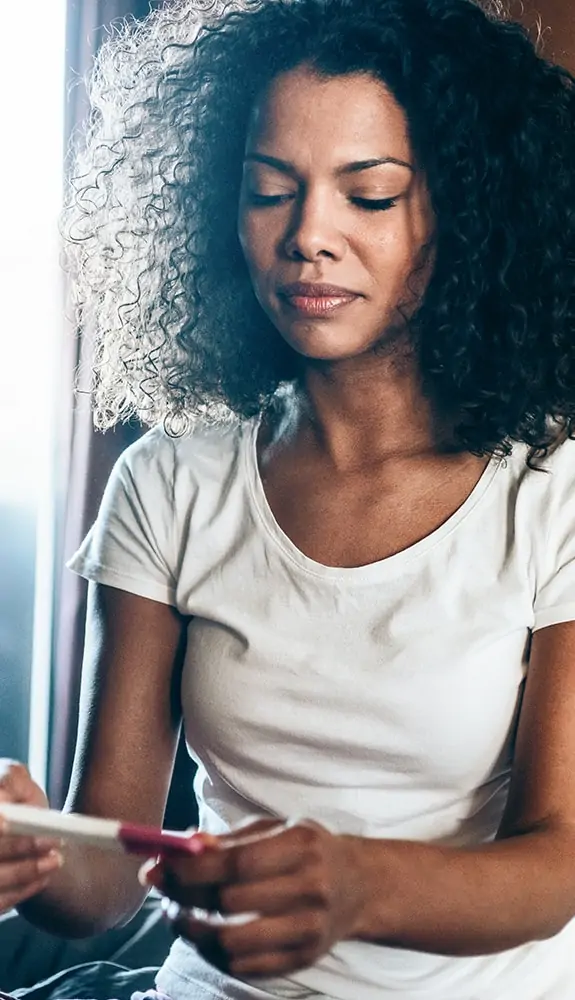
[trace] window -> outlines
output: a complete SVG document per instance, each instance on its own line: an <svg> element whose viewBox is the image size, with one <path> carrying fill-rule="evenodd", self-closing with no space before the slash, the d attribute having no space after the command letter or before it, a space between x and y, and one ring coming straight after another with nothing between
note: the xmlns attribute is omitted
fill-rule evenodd
<svg viewBox="0 0 575 1000"><path fill-rule="evenodd" d="M20 4L7 4L3 10L0 62L0 120L2 124L0 265L0 755L31 761L37 780L44 780L48 710L51 602L52 477L59 346L62 332L62 280L59 263L58 216L61 207L64 99L65 0L32 0L24 13Z"/></svg>

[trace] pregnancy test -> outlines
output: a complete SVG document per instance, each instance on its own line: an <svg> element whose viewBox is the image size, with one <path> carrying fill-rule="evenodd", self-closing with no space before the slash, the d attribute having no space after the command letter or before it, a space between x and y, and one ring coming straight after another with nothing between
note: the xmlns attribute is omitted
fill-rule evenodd
<svg viewBox="0 0 575 1000"><path fill-rule="evenodd" d="M204 849L202 838L195 829L180 832L72 813L67 813L15 803L0 803L0 819L4 833L11 835L23 835L46 838L53 837L110 850L122 851L151 857L155 855L200 854Z"/></svg>

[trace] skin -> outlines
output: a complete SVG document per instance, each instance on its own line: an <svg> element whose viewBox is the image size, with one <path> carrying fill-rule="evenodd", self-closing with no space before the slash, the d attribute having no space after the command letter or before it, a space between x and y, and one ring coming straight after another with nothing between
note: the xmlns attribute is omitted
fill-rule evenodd
<svg viewBox="0 0 575 1000"><path fill-rule="evenodd" d="M255 110L246 148L289 162L291 173L247 168L239 217L240 236L259 301L302 361L300 398L290 419L264 429L259 458L268 499L282 527L308 555L335 565L358 565L392 554L432 530L461 504L481 473L482 461L450 451L449 415L436 413L422 395L406 337L396 323L397 303L405 299L405 282L432 236L433 224L423 178L407 168L385 165L352 177L339 171L343 163L389 155L413 163L404 115L381 83L364 77L320 81L303 68L277 80ZM454 955L483 954L555 934L575 913L575 786L571 778L575 765L575 623L565 623L534 633L508 805L495 843L464 850L417 843L332 835L317 824L264 821L222 838L205 838L201 855L148 866L141 877L185 909L170 915L176 931L191 940L210 961L241 976L287 974L312 963L339 940L353 938ZM179 711L171 692L177 689L187 623L171 608L103 586L91 587L80 741L67 808L149 824L161 823L177 739ZM90 933L126 919L140 903L145 889L136 881L136 863L66 847L64 866L22 909L35 922L66 934ZM318 279L356 288L362 299L328 319L305 321L288 314L275 292L279 282ZM0 836L0 891L23 900L38 884L34 852L28 884L12 855L14 840ZM25 769L8 763L0 780L0 798L46 803ZM244 926L210 927L185 912L191 906L216 908L230 914L256 911L259 918ZM368 215L349 199L355 194L399 197L396 207ZM249 203L248 189L256 180L269 194L286 193L288 200L264 209ZM305 519L294 510L285 494L296 494Z"/></svg>
<svg viewBox="0 0 575 1000"><path fill-rule="evenodd" d="M180 720L177 696L187 623L172 607L108 587L90 585L87 615L87 638L84 655L79 737L66 809L91 815L124 818L130 822L159 826L162 822L175 754ZM18 909L36 925L68 937L85 937L125 921L137 911L146 894L136 877L142 860L71 845L63 847L64 866L53 875L42 893L30 881L24 887L9 856L14 838L0 836L0 886L23 902ZM0 780L0 800L45 805L47 800L24 767L6 761Z"/></svg>
<svg viewBox="0 0 575 1000"><path fill-rule="evenodd" d="M385 358L397 352L402 326L397 305L406 299L412 308L428 275L423 247L433 239L434 221L423 174L417 169L410 144L405 115L386 87L368 75L325 79L304 68L279 76L254 110L246 148L239 217L239 236L259 303L289 344L304 357L334 364L349 373L374 362L375 346ZM326 322L296 318L278 293L278 286L297 280L335 283L360 294L361 298ZM417 264L425 269L417 294L409 300L405 284ZM386 162L359 170L358 165L388 158Z"/></svg>
<svg viewBox="0 0 575 1000"><path fill-rule="evenodd" d="M329 435L326 445L334 464L345 465L360 443L360 455L372 459L390 449L426 447L433 439L430 408L421 398L419 380L398 315L398 305L410 299L408 311L415 305L405 286L416 266L423 269L414 284L424 285L428 275L425 247L432 241L434 224L424 178L415 164L408 137L405 115L382 83L364 75L323 80L304 68L280 76L255 108L247 141L238 225L240 241L258 300L276 327L301 358L304 399L299 424L313 420ZM349 288L362 296L344 310L327 319L312 320L295 316L278 295L278 286L293 281L324 281ZM351 172L350 165L389 157L399 161ZM254 194L283 198L279 204L254 204ZM376 392L375 405L360 409L363 391ZM252 158L263 155L286 164L282 170ZM378 401L386 413L385 425L378 417ZM387 204L383 209L368 209L367 202ZM399 434L408 413L408 433ZM420 403L415 421L412 403ZM360 442L366 430L370 441Z"/></svg>
<svg viewBox="0 0 575 1000"><path fill-rule="evenodd" d="M247 141L239 214L239 236L259 304L301 359L301 391L296 410L280 427L265 427L260 439L260 465L268 500L281 527L306 554L327 565L354 566L379 560L431 533L462 504L483 470L486 461L449 449L451 425L448 415L436 413L422 394L419 375L399 309L408 315L418 303L433 264L434 219L425 180L411 148L405 115L384 84L367 75L325 79L304 67L278 77L254 109ZM277 290L294 281L331 283L359 293L357 301L328 317L312 319L294 314ZM435 486L439 478L446 484L439 497ZM362 170L356 166L386 160Z"/></svg>
<svg viewBox="0 0 575 1000"><path fill-rule="evenodd" d="M45 889L49 882L50 875L62 866L63 858L57 843L48 839L25 837L2 837L2 821L0 817L0 913L6 912L17 904ZM9 760L0 760L0 801L13 801L41 808L47 807L47 800L43 791L32 782L26 768L18 762Z"/></svg>

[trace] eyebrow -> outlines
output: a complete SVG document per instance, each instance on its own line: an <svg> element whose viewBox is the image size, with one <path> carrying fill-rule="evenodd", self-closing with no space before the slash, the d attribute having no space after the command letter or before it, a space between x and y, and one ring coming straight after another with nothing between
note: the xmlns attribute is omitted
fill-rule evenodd
<svg viewBox="0 0 575 1000"><path fill-rule="evenodd" d="M381 165L390 164L398 165L407 168L412 172L416 172L413 166L407 162L391 156L376 158L351 162L336 169L336 176L352 174L373 168ZM288 162L278 158L259 153L254 152L252 153L247 153L244 158L244 162L258 162L272 167L277 170L290 176L295 177L297 173L293 165Z"/></svg>

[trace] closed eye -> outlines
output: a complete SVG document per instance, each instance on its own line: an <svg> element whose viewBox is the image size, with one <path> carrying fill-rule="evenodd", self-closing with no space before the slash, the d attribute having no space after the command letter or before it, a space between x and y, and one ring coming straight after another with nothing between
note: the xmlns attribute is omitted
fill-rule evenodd
<svg viewBox="0 0 575 1000"><path fill-rule="evenodd" d="M297 196L292 193L288 193L280 195L265 195L252 191L248 193L248 200L251 205L257 207L275 206L283 204L293 199ZM350 202L358 207L367 211L387 211L397 205L397 198L375 199L371 199L356 197L351 197Z"/></svg>
<svg viewBox="0 0 575 1000"><path fill-rule="evenodd" d="M287 193L282 195L268 196L260 194L256 192L249 192L247 197L250 204L257 207L271 206L285 203L294 197L294 194Z"/></svg>
<svg viewBox="0 0 575 1000"><path fill-rule="evenodd" d="M351 200L354 204L363 209L370 211L386 211L396 206L397 202L397 198L375 199L370 199L355 197L351 198Z"/></svg>

